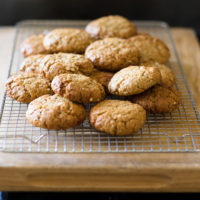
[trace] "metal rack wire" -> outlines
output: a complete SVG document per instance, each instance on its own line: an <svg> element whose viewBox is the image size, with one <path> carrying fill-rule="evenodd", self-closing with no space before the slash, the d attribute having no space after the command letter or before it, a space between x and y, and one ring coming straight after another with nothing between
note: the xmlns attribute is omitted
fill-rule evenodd
<svg viewBox="0 0 200 200"><path fill-rule="evenodd" d="M25 113L27 108L27 104L18 103L5 95L1 108L0 123L0 151L11 152L177 152L200 151L200 120L197 109L192 98L179 60L167 25L162 22L154 22L134 21L140 32L149 32L149 33L160 38L167 43L171 52L171 56L169 66L176 75L176 86L181 93L182 97L182 102L179 109L170 114L160 115L148 114L145 126L138 132L132 135L122 137L112 136L97 131L91 127L87 119L81 126L63 131L57 131L41 129L28 124L25 118ZM22 40L33 34L45 32L57 27L76 27L83 28L87 23L87 21L24 21L17 25L12 57L9 70L9 76L17 72L23 59L19 51L19 47ZM87 110L91 109L89 104Z"/></svg>

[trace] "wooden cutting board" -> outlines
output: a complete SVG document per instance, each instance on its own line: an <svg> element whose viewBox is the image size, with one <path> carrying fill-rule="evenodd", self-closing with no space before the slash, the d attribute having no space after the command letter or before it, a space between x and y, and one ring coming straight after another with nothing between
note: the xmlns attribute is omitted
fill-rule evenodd
<svg viewBox="0 0 200 200"><path fill-rule="evenodd" d="M104 153L80 153L82 154L74 153L61 154L55 153L48 154L42 153L0 153L0 190L7 191L126 191L149 192L183 192L200 191L200 152L194 153ZM200 51L197 39L193 30L185 28L171 28L172 33L180 59L196 104L200 109L200 86L198 81L200 74ZM4 91L4 85L6 78L12 46L14 34L14 27L2 27L0 30L0 64L1 68L0 79L0 99Z"/></svg>

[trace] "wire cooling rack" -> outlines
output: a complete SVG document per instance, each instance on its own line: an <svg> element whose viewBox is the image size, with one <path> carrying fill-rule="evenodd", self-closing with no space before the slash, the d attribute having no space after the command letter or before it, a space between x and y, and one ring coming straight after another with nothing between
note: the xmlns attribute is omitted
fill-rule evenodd
<svg viewBox="0 0 200 200"><path fill-rule="evenodd" d="M25 113L27 109L27 104L18 103L5 95L3 101L1 109L0 140L0 151L11 152L177 152L200 151L200 121L197 109L192 98L179 60L167 24L160 22L154 22L136 21L135 23L140 32L147 32L162 39L168 46L171 52L171 56L169 66L175 74L176 78L176 87L181 92L182 102L180 108L170 114L160 115L148 114L145 126L139 131L132 135L122 137L112 136L97 131L91 127L87 118L81 126L63 131L46 130L35 127L26 122ZM31 21L21 22L17 25L13 51L9 71L9 76L17 72L23 59L19 51L20 43L30 35L48 31L57 27L73 27L84 28L88 21ZM89 110L90 106L86 108Z"/></svg>

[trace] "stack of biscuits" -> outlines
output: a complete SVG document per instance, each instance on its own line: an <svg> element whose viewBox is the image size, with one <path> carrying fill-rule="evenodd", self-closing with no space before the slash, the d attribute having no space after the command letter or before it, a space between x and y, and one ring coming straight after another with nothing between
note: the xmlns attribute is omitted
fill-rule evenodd
<svg viewBox="0 0 200 200"><path fill-rule="evenodd" d="M115 16L108 16L97 19L89 23L84 30L73 28L58 28L53 30L46 34L34 35L23 41L21 45L21 52L25 58L21 66L19 73L10 77L6 84L6 91L8 96L22 103L29 103L26 115L27 121L33 125L41 128L58 130L78 126L85 120L87 114L84 106L91 103L95 104L91 109L88 115L91 126L100 131L113 135L125 135L132 134L142 128L146 119L146 112L158 114L168 113L178 108L180 101L180 94L174 87L175 81L175 77L172 71L167 66L170 55L168 47L159 39L152 36L147 33L138 33L137 28L127 19L121 16ZM110 99L104 100L107 95L124 96L123 100L114 100Z"/></svg>

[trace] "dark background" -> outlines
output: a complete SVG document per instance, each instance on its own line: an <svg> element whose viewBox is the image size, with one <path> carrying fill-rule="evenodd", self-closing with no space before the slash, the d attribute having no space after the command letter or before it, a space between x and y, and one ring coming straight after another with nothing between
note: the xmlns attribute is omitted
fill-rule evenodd
<svg viewBox="0 0 200 200"><path fill-rule="evenodd" d="M200 27L200 0L0 0L0 25L13 25L17 22L21 20L28 19L92 19L100 17L104 15L115 14L119 14L131 19L138 20L162 20L168 22L172 26L185 26L192 27L199 31Z"/></svg>

